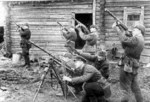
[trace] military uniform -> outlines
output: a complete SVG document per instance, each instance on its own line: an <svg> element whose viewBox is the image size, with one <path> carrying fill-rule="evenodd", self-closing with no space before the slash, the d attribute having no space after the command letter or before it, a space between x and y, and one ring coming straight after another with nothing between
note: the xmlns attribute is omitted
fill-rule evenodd
<svg viewBox="0 0 150 102"><path fill-rule="evenodd" d="M129 37L125 35L125 31L124 34L119 34L120 40L122 44L122 46L124 49L124 53L122 59L120 64L119 62L120 70L120 85L123 91L123 97L121 101L122 102L129 102L130 92L131 91L133 92L135 96L136 102L143 102L143 97L142 97L140 89L138 83L137 79L138 71L137 73L139 66L140 68L139 61L140 57L142 50L143 52L144 44L144 38L141 33L142 33L142 30L140 34L140 32L134 36Z"/></svg>
<svg viewBox="0 0 150 102"><path fill-rule="evenodd" d="M77 35L74 29L74 31L72 30L70 30L62 33L66 40L67 40L65 46L66 47L68 47L68 49L68 50L71 54L72 51L69 47L70 45L72 48L75 48L75 42L77 38Z"/></svg>
<svg viewBox="0 0 150 102"><path fill-rule="evenodd" d="M86 64L85 64L82 71L81 70L82 74L81 76L74 77L72 78L72 82L70 83L75 84L77 84L84 83L83 87L85 91L85 94L83 98L82 97L82 102L105 102L104 100L105 100L104 96L105 94L102 86L101 85L101 81L100 81L102 77L101 78L101 73L94 67L90 65Z"/></svg>
<svg viewBox="0 0 150 102"><path fill-rule="evenodd" d="M78 28L79 32L79 34L81 38L82 39L86 41L86 43L83 48L83 52L91 53L92 54L96 52L97 42L98 36L98 32L93 32L88 34L84 34L81 29L82 28Z"/></svg>
<svg viewBox="0 0 150 102"><path fill-rule="evenodd" d="M25 64L24 66L26 66L26 65L29 66L30 66L29 52L30 47L31 49L31 44L29 42L30 36L31 38L31 33L29 29L23 29L19 31L20 33L21 39L20 46L22 49L22 54L25 60Z"/></svg>
<svg viewBox="0 0 150 102"><path fill-rule="evenodd" d="M92 62L92 63L101 73L104 78L108 79L109 77L109 64L107 60L106 59L106 54L102 52L97 52L100 54L98 55L102 57L102 59L100 60L98 60L97 55L91 55L86 53L82 53L78 54L80 55L89 61Z"/></svg>

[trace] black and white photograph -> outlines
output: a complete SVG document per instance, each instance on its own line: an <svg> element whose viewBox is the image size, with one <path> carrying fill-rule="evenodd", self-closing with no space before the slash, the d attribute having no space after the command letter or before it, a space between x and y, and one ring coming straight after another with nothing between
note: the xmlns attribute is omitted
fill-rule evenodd
<svg viewBox="0 0 150 102"><path fill-rule="evenodd" d="M0 102L150 102L150 0L0 0Z"/></svg>

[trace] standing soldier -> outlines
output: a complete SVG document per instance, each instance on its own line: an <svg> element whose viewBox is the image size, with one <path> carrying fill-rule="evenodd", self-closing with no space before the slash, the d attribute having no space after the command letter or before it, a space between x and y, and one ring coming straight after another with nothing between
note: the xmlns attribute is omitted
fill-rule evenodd
<svg viewBox="0 0 150 102"><path fill-rule="evenodd" d="M71 52L70 46L74 48L75 48L75 42L77 38L77 35L75 30L74 27L71 26L69 29L66 29L62 28L62 33L65 38L67 41L65 45L65 47L67 47L69 52L71 53L72 51Z"/></svg>
<svg viewBox="0 0 150 102"><path fill-rule="evenodd" d="M88 34L84 34L82 31L81 26L84 30L85 26L83 24L79 24L75 27L78 29L79 33L79 34L81 38L82 39L86 41L86 43L83 48L83 52L85 52L93 54L96 52L97 43L98 35L97 27L95 25L91 25L90 28L90 33Z"/></svg>
<svg viewBox="0 0 150 102"><path fill-rule="evenodd" d="M127 32L122 30L123 29L119 26L122 25L118 22L117 22L113 24L113 28L117 33L120 39L120 41L124 50L124 55L122 59L121 63L119 63L120 67L120 85L123 91L123 99L122 97L121 102L129 102L130 94L129 94L131 89L133 93L134 93L136 101L137 102L143 102L143 98L141 94L141 91L138 84L137 79L138 71L137 73L139 66L140 68L139 61L140 57L142 50L143 52L144 44L144 38L143 36L145 32L145 28L144 26L140 24L136 25L132 31L132 36L127 36Z"/></svg>
<svg viewBox="0 0 150 102"><path fill-rule="evenodd" d="M29 40L31 36L31 32L30 31L29 26L30 25L26 24L24 26L19 28L19 32L21 37L20 47L22 48L22 54L24 58L25 62L25 65L24 63L23 67L30 68L30 61L29 54L29 50L31 47L31 43L30 45Z"/></svg>

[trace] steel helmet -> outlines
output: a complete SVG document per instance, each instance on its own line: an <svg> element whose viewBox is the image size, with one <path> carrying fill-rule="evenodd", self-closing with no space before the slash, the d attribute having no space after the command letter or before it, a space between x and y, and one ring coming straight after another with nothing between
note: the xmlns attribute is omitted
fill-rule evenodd
<svg viewBox="0 0 150 102"><path fill-rule="evenodd" d="M146 34L145 33L145 26L141 24L137 24L137 26L136 24L134 28L136 28L140 30L141 30L142 35Z"/></svg>

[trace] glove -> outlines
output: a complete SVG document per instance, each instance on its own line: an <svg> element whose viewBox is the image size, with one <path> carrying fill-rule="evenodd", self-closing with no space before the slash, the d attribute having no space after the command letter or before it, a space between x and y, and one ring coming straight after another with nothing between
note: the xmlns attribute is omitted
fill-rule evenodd
<svg viewBox="0 0 150 102"><path fill-rule="evenodd" d="M71 82L73 80L69 77L65 76L63 76L63 81L66 81Z"/></svg>

